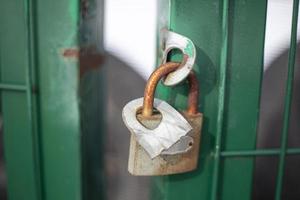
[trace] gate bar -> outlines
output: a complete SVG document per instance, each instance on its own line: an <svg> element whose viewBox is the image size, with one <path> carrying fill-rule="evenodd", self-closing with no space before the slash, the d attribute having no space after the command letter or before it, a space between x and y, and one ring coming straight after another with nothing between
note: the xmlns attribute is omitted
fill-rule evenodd
<svg viewBox="0 0 300 200"><path fill-rule="evenodd" d="M0 83L0 90L9 90L20 91L24 91L24 93L27 89L27 86L14 84L10 84Z"/></svg>
<svg viewBox="0 0 300 200"><path fill-rule="evenodd" d="M292 100L294 72L295 64L296 51L297 41L297 30L298 16L299 0L294 0L293 3L293 8L292 27L290 45L288 63L288 76L286 88L285 105L283 125L283 128L281 138L281 143L279 159L278 175L277 177L275 200L280 200L281 198L282 184L284 173L285 165L285 161L287 145L289 126L291 107Z"/></svg>
<svg viewBox="0 0 300 200"><path fill-rule="evenodd" d="M31 137L33 141L33 151L34 165L33 165L35 173L35 178L36 198L39 200L45 199L43 197L41 167L41 160L38 131L38 112L37 99L36 95L34 95L32 91L32 87L37 81L35 77L36 73L35 71L36 64L36 60L35 56L36 52L35 39L36 38L35 31L35 18L36 6L35 8L36 0L27 0L26 3L26 17L25 15L27 25L27 29L28 53L28 64L26 68L26 93L28 114L29 124L29 128L32 136Z"/></svg>
<svg viewBox="0 0 300 200"><path fill-rule="evenodd" d="M213 171L212 188L211 193L212 191L211 198L212 200L216 200L218 195L219 176L220 160L222 140L222 135L224 120L225 95L226 89L226 80L228 47L228 36L229 28L228 24L229 18L229 4L228 0L223 0L222 23L222 34L220 64L220 70L219 79L220 83L219 87L218 102L217 121L216 140L215 149L214 162Z"/></svg>
<svg viewBox="0 0 300 200"><path fill-rule="evenodd" d="M291 34L290 48L289 53L288 72L288 76L286 88L286 92L284 110L283 128L281 138L281 143L279 159L278 175L277 176L276 191L275 198L276 200L280 200L281 198L282 183L284 172L285 164L285 160L287 144L289 128L290 116L292 99L293 95L293 86L295 66L296 51L297 43L297 32L298 18L299 0L294 0L293 7L292 29Z"/></svg>
<svg viewBox="0 0 300 200"><path fill-rule="evenodd" d="M255 156L269 156L280 155L281 151L280 147L275 149L263 149L249 150L245 150L227 151L222 151L221 154L222 157L238 157ZM291 154L300 154L300 148L288 148L290 149L286 149L286 153L290 155Z"/></svg>

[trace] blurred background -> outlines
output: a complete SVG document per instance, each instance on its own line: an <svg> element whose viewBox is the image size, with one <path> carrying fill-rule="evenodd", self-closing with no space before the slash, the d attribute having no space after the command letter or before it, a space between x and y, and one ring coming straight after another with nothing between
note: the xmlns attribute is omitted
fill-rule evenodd
<svg viewBox="0 0 300 200"><path fill-rule="evenodd" d="M104 4L104 27L103 34L104 42L103 47L106 52L105 67L108 97L107 102L108 113L106 122L107 132L105 140L105 163L108 200L147 200L150 193L149 189L150 179L146 177L132 177L127 171L127 164L129 144L129 133L122 121L120 114L124 105L131 100L142 96L146 80L156 66L156 30L157 2L153 1L127 0L106 0ZM260 120L257 143L257 148L279 147L280 141L281 122L283 118L283 109L284 93L287 70L288 51L290 38L292 11L292 0L269 0L268 4L265 46L263 88L262 88ZM273 199L278 160L274 158L263 158L256 159L256 165L253 195L254 199ZM300 146L300 98L299 55L297 55L296 75L290 128L289 143L290 147ZM300 193L300 184L296 182L300 177L300 160L299 156L288 161L287 166L288 175L284 183L284 192L288 199L299 199ZM0 200L6 200L6 193L5 160L3 156L3 132L0 130ZM117 137L120 142L114 142ZM0 120L0 126L2 131L2 124Z"/></svg>

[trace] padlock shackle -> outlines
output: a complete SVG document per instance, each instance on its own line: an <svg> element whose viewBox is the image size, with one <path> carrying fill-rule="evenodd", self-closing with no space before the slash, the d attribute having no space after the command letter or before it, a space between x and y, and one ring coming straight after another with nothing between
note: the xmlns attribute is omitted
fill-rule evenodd
<svg viewBox="0 0 300 200"><path fill-rule="evenodd" d="M166 62L168 63L163 64L152 73L147 82L144 93L143 105L142 112L142 116L145 117L151 117L153 112L153 106L155 90L158 83L160 79L164 78L163 77L179 68L181 63L171 62ZM195 74L193 71L189 74L188 78L189 86L188 105L187 113L191 115L195 114L197 113L199 88L198 82Z"/></svg>
<svg viewBox="0 0 300 200"><path fill-rule="evenodd" d="M192 70L191 70L188 76L189 90L188 99L188 103L187 114L192 115L194 115L198 113L198 103L199 89L199 85L195 72Z"/></svg>
<svg viewBox="0 0 300 200"><path fill-rule="evenodd" d="M163 64L156 69L150 76L145 87L144 93L143 106L142 112L142 116L147 117L148 117L152 116L153 110L154 95L155 93L156 87L159 81L160 80L169 73L174 71L180 67L180 63L170 62L166 62L168 63Z"/></svg>

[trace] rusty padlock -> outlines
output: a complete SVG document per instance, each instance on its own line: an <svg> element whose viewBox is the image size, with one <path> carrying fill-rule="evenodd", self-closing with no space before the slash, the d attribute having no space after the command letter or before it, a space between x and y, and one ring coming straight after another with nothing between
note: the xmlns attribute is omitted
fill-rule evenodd
<svg viewBox="0 0 300 200"><path fill-rule="evenodd" d="M123 118L126 125L131 131L130 149L129 153L128 170L132 175L142 176L161 175L176 174L191 171L197 168L199 149L202 121L202 114L197 111L199 86L195 75L192 71L187 78L190 86L188 99L188 109L181 114L165 102L154 98L154 94L158 81L167 74L177 69L181 65L178 63L172 63L170 62L163 65L153 72L149 79L145 88L144 98L137 99L127 104L123 110ZM162 146L168 148L158 148L152 149L147 145L151 142L155 144L156 140L150 141L154 139L144 134L145 138L141 140L140 136L137 132L145 133L139 128L133 129L130 125L128 116L130 113L148 130L155 130L159 127L158 133L169 130L168 134L161 134L160 140L163 144ZM161 125L165 123L169 124L168 127ZM151 140L145 143L144 140ZM173 142L168 143L168 139ZM153 146L160 147L159 145Z"/></svg>

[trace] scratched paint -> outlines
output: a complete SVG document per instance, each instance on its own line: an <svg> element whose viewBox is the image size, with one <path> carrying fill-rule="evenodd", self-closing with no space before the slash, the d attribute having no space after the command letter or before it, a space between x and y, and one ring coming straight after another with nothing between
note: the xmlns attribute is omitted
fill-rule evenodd
<svg viewBox="0 0 300 200"><path fill-rule="evenodd" d="M188 40L187 43L187 44L184 50L185 53L189 55L187 56L193 57L194 55L194 46L192 42L193 41Z"/></svg>

